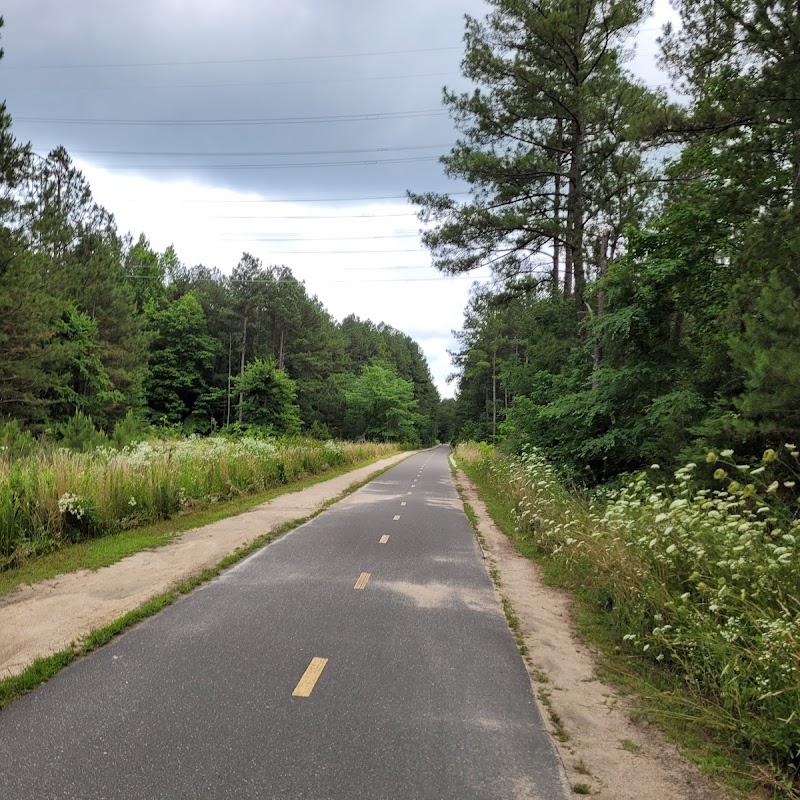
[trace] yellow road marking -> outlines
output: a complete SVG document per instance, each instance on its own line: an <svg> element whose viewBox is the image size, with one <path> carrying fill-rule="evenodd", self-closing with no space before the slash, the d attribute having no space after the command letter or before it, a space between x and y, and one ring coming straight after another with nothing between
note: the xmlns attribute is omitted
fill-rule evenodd
<svg viewBox="0 0 800 800"><path fill-rule="evenodd" d="M409 491L408 490L407 495L411 495L412 493L413 492Z"/></svg>
<svg viewBox="0 0 800 800"><path fill-rule="evenodd" d="M387 543L389 539L389 535L382 535L380 539L379 543L383 544Z"/></svg>
<svg viewBox="0 0 800 800"><path fill-rule="evenodd" d="M355 584L353 589L360 590L365 588L370 577L371 573L362 572Z"/></svg>
<svg viewBox="0 0 800 800"><path fill-rule="evenodd" d="M309 697L315 686L319 678L328 661L327 658L314 657L311 661L297 685L292 693L292 696L299 697Z"/></svg>
<svg viewBox="0 0 800 800"><path fill-rule="evenodd" d="M400 519L400 515L394 515L393 520L394 521L398 521Z"/></svg>

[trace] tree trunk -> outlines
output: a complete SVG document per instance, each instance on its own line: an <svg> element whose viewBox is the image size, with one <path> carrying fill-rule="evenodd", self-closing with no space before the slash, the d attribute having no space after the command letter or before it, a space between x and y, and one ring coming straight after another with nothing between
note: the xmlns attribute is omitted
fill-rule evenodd
<svg viewBox="0 0 800 800"><path fill-rule="evenodd" d="M573 292L575 300L577 318L579 322L585 315L584 301L585 287L584 256L583 251L584 225L583 168L585 137L582 121L579 117L574 120L574 126L569 175L568 220L567 225L573 277Z"/></svg>
<svg viewBox="0 0 800 800"><path fill-rule="evenodd" d="M554 229L556 233L553 239L553 246L551 280L551 290L553 297L559 293L559 275L560 243L558 238L561 234L561 177L560 173L561 159L559 154L558 159L559 166L554 179L553 212ZM560 150L563 146L562 122L559 118L556 122L556 147Z"/></svg>
<svg viewBox="0 0 800 800"><path fill-rule="evenodd" d="M672 345L675 347L679 347L681 343L684 320L684 313L680 310L678 310L675 315L674 323L672 333Z"/></svg>
<svg viewBox="0 0 800 800"><path fill-rule="evenodd" d="M573 257L571 245L566 245L564 248L564 261L565 259L564 276L563 293L564 299L569 300L572 296L572 287L573 267L572 263ZM567 238L570 236L567 230Z"/></svg>
<svg viewBox="0 0 800 800"><path fill-rule="evenodd" d="M230 425L231 411L231 392L232 370L232 333L229 333L229 351L228 368L227 391L227 401L226 422L226 426Z"/></svg>
<svg viewBox="0 0 800 800"><path fill-rule="evenodd" d="M607 273L608 267L608 254L609 232L604 230L600 240L597 281L601 281ZM597 374L602 362L602 336L598 325L595 334L592 381L592 389L598 389L598 376ZM605 312L605 292L602 285L598 287L597 298L597 308L596 315L598 322Z"/></svg>
<svg viewBox="0 0 800 800"><path fill-rule="evenodd" d="M496 443L497 421L497 394L496 371L496 349L493 353L492 364L492 433L493 443Z"/></svg>
<svg viewBox="0 0 800 800"><path fill-rule="evenodd" d="M240 379L243 375L245 366L246 335L247 327L247 316L245 315L243 323L243 336L240 367ZM243 391L240 390L239 395L238 418L238 422L241 424L243 420Z"/></svg>

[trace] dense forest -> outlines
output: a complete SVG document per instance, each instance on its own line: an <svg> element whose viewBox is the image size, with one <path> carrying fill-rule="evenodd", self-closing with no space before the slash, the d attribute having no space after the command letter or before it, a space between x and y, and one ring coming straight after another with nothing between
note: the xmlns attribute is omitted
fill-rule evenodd
<svg viewBox="0 0 800 800"><path fill-rule="evenodd" d="M442 438L501 442L514 451L533 444L581 481L598 482L654 462L667 466L704 456L708 450L732 447L742 458L800 438L800 6L787 0L673 0L682 22L663 31L659 61L672 80L673 93L647 86L625 69L625 58L650 5L636 0L522 2L490 0L491 13L482 21L467 17L463 74L477 86L472 93L445 92L444 100L462 136L443 162L447 175L469 182L472 198L463 204L439 194L410 194L428 228L423 236L438 269L451 275L490 265L495 281L473 293L455 355L458 397L443 403Z"/></svg>
<svg viewBox="0 0 800 800"><path fill-rule="evenodd" d="M227 275L215 267L183 265L172 248L156 253L144 235L136 239L118 234L113 216L94 201L90 186L62 147L41 158L13 137L9 113L0 108L0 424L69 438L79 431L109 431L126 416L187 433L253 428L278 434L306 432L319 437L366 438L427 445L435 439L439 397L418 344L392 327L349 316L338 324L285 266L266 266L247 252Z"/></svg>

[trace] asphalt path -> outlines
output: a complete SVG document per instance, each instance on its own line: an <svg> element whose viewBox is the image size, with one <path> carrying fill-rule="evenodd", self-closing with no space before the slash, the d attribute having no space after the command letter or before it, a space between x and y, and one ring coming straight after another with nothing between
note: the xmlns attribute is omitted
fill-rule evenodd
<svg viewBox="0 0 800 800"><path fill-rule="evenodd" d="M74 663L46 684L0 712L0 799L52 798L155 799L289 798L298 800L419 798L557 800L567 797L560 764L533 699L530 682L495 595L474 534L459 501L447 463L448 447L413 455L310 522L289 533L96 652Z"/></svg>

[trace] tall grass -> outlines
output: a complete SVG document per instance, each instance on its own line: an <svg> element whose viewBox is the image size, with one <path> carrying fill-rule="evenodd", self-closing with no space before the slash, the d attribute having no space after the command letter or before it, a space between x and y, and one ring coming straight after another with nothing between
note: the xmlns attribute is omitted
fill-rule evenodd
<svg viewBox="0 0 800 800"><path fill-rule="evenodd" d="M772 768L771 786L782 797L800 797L800 523L796 513L798 449L788 444L779 453L768 449L760 465L735 464L732 452L709 453L706 465L688 464L671 475L662 475L657 466L629 478L621 487L586 498L568 490L559 480L556 471L538 452L530 451L517 458L498 457L488 446L459 446L456 457L512 499L515 505L516 535L527 549L534 548L569 586L579 589L601 615L622 651L654 673L668 673L671 685L682 685L686 717L701 716L726 740Z"/></svg>
<svg viewBox="0 0 800 800"><path fill-rule="evenodd" d="M140 442L118 451L108 448L79 453L49 446L15 459L0 452L0 568L11 566L24 557L50 551L66 543L127 529L171 517L182 510L208 505L237 496L264 491L334 467L389 455L398 449L394 445L378 443L321 442L309 439L267 440L252 438L209 437L172 441Z"/></svg>

